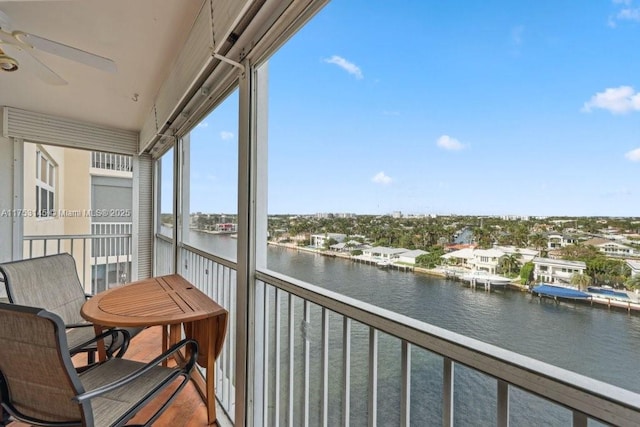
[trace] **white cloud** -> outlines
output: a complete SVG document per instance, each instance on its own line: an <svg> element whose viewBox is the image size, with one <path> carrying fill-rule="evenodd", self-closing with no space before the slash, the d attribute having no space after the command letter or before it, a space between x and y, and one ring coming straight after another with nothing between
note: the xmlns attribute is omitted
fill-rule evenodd
<svg viewBox="0 0 640 427"><path fill-rule="evenodd" d="M457 151L464 149L466 146L456 139L451 137L447 135L443 135L439 137L436 143L438 147L448 150Z"/></svg>
<svg viewBox="0 0 640 427"><path fill-rule="evenodd" d="M393 181L391 177L388 176L383 172L382 171L378 173L372 178L372 182L379 184L387 185L391 183Z"/></svg>
<svg viewBox="0 0 640 427"><path fill-rule="evenodd" d="M629 160L635 162L640 162L640 148L636 148L636 149L630 151L626 153L625 152L625 157Z"/></svg>
<svg viewBox="0 0 640 427"><path fill-rule="evenodd" d="M363 74L359 67L353 63L339 56L335 55L330 58L324 60L324 62L336 65L353 75L358 79L363 79Z"/></svg>
<svg viewBox="0 0 640 427"><path fill-rule="evenodd" d="M640 7L632 7L633 0L612 0L612 2L616 7L617 11L613 15L609 16L608 21L608 26L615 28L617 25L617 21L631 21L640 22Z"/></svg>
<svg viewBox="0 0 640 427"><path fill-rule="evenodd" d="M587 102L583 105L582 112L591 112L593 108L598 108L607 110L614 114L622 114L640 110L640 93L638 93L630 86L621 86L617 88L607 88L605 91L597 93Z"/></svg>
<svg viewBox="0 0 640 427"><path fill-rule="evenodd" d="M204 121L200 123L195 127L200 128L207 128L209 123Z"/></svg>
<svg viewBox="0 0 640 427"><path fill-rule="evenodd" d="M640 21L640 8L624 8L626 9L621 9L616 16L617 19L620 20Z"/></svg>
<svg viewBox="0 0 640 427"><path fill-rule="evenodd" d="M232 139L234 136L235 135L231 132L227 131L221 131L220 134L221 139L226 140Z"/></svg>

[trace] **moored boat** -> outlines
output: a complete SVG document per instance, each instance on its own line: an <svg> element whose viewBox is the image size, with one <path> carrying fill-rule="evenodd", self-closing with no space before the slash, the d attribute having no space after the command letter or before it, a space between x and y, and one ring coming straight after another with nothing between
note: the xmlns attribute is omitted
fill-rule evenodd
<svg viewBox="0 0 640 427"><path fill-rule="evenodd" d="M461 276L462 280L470 283L477 284L496 286L505 286L511 283L511 279L506 277L488 273L488 272L480 270L475 270Z"/></svg>

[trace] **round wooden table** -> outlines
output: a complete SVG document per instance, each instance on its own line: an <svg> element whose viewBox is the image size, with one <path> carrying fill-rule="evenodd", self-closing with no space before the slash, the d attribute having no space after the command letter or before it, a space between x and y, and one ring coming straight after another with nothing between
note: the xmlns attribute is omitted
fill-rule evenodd
<svg viewBox="0 0 640 427"><path fill-rule="evenodd" d="M214 363L221 351L226 333L228 314L227 310L203 293L181 276L175 274L146 279L99 293L88 300L81 309L82 317L93 323L97 334L101 333L104 327L145 327L159 325L163 326L163 351L180 340L182 326L187 337L195 339L199 345L198 363L207 369L206 384L201 379L194 381L205 401L208 412L208 420L210 424L216 422L215 403L215 374ZM101 361L106 359L104 345L98 345L98 356ZM199 370L195 369L193 375L200 376Z"/></svg>

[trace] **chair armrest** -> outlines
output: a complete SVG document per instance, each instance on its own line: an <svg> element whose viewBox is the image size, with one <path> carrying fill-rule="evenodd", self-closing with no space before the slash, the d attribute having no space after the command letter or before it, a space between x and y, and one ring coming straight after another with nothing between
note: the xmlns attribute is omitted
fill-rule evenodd
<svg viewBox="0 0 640 427"><path fill-rule="evenodd" d="M85 327L91 327L95 326L91 323L73 323L71 324L65 324L65 328L68 329L78 328Z"/></svg>
<svg viewBox="0 0 640 427"><path fill-rule="evenodd" d="M117 353L113 357L122 357L127 349L129 344L130 339L130 335L128 331L123 329L110 329L72 348L69 351L72 356L79 352L83 351L84 347L88 345L96 342L110 336L112 337L112 342L115 342L118 334L122 334L123 338L123 342Z"/></svg>
<svg viewBox="0 0 640 427"><path fill-rule="evenodd" d="M188 374L192 369L197 359L198 353L198 342L192 339L184 339L176 344L160 355L137 370L111 383L86 392L73 397L73 400L81 403L85 401L99 396L128 384L143 375L154 367L163 360L167 358L188 344L192 346L192 351L189 359L183 368L176 370L176 372Z"/></svg>

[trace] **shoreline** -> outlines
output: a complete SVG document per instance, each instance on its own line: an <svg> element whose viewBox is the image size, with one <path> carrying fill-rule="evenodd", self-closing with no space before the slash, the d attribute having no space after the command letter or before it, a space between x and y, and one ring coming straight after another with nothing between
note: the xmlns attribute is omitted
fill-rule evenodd
<svg viewBox="0 0 640 427"><path fill-rule="evenodd" d="M589 305L595 308L605 308L609 310L613 309L617 311L625 311L631 314L640 314L640 303L636 302L619 300L608 298L592 297L587 300L582 300L562 298L551 298L537 295L538 301L549 300L557 304L561 302L570 303L578 303L584 305ZM347 254L327 251L298 246L293 243L283 243L268 241L268 245L270 245L298 251L336 258L340 258L354 262L358 262L358 260ZM449 276L446 272L437 268L433 269L429 269L421 267L409 266L405 268L393 264L389 264L389 268L394 268L400 271L410 272L423 275L447 279L462 282L458 278ZM511 290L530 293L529 286L519 284L514 281L504 287ZM535 296L532 293L532 300Z"/></svg>

